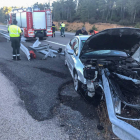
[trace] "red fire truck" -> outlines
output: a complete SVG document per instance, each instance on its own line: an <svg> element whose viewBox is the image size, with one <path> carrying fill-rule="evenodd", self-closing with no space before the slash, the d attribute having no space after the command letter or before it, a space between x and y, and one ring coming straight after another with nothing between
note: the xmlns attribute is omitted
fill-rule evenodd
<svg viewBox="0 0 140 140"><path fill-rule="evenodd" d="M12 24L13 20L15 20L16 19L18 23L17 24L23 31L23 33L24 37L29 38L40 37L38 38L43 39L43 37L50 36L52 36L52 14L50 9L40 10L37 8L31 9L33 8L29 8L25 9L13 9L11 13L10 12L9 21L8 25Z"/></svg>

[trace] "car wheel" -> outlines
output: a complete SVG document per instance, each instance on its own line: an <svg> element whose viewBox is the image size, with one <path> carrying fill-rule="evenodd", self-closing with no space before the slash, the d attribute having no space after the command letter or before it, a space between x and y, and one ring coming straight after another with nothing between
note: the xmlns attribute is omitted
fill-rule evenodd
<svg viewBox="0 0 140 140"><path fill-rule="evenodd" d="M74 84L74 87L75 91L78 91L80 87L80 84L78 79L78 75L75 71L73 80Z"/></svg>

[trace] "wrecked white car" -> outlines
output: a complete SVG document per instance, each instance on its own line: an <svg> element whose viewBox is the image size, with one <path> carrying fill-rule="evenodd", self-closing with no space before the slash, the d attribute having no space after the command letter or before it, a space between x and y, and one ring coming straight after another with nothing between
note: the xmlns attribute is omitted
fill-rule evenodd
<svg viewBox="0 0 140 140"><path fill-rule="evenodd" d="M98 33L98 34L91 36L77 36L68 43L65 49L65 63L68 67L73 78L75 90L80 92L85 98L93 102L93 103L98 104L100 100L105 99L107 107L109 118L112 124L113 131L120 139L127 140L137 139L140 140L140 132L138 129L127 123L123 120L136 121L140 121L140 64L139 62L140 52L139 48L140 44L140 29L130 28L117 28L113 29L108 29Z"/></svg>

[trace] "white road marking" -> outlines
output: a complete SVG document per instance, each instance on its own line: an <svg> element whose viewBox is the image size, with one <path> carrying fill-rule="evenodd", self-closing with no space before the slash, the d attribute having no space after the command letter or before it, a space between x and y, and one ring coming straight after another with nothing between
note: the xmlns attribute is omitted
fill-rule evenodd
<svg viewBox="0 0 140 140"><path fill-rule="evenodd" d="M55 44L62 46L66 46L66 45L54 42L45 40L47 42L49 42Z"/></svg>
<svg viewBox="0 0 140 140"><path fill-rule="evenodd" d="M70 35L75 35L75 33L67 32L64 33ZM57 31L54 33L58 33L61 34L59 33L61 32Z"/></svg>
<svg viewBox="0 0 140 140"><path fill-rule="evenodd" d="M0 30L8 32L6 31L8 30L1 29Z"/></svg>

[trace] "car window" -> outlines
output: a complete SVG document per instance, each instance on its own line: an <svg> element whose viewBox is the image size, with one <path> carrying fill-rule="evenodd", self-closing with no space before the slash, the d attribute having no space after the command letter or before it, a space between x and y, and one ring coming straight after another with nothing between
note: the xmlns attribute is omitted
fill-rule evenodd
<svg viewBox="0 0 140 140"><path fill-rule="evenodd" d="M72 49L74 49L73 46L74 46L75 38L71 40L69 44L70 45Z"/></svg>
<svg viewBox="0 0 140 140"><path fill-rule="evenodd" d="M77 37L75 40L74 49L75 55L78 55L79 43Z"/></svg>
<svg viewBox="0 0 140 140"><path fill-rule="evenodd" d="M80 51L81 51L86 41L87 40L81 40L81 47Z"/></svg>

